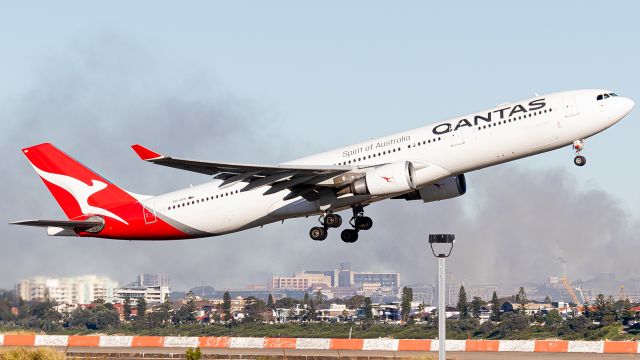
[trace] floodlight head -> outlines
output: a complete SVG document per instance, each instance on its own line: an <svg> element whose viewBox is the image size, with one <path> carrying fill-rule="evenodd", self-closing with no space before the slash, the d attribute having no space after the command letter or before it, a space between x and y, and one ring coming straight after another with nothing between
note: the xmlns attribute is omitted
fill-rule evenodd
<svg viewBox="0 0 640 360"><path fill-rule="evenodd" d="M449 257L452 251L453 245L455 241L455 234L429 234L429 242L432 252L434 256L440 258L444 258ZM437 255L434 248L434 244L442 244L450 246L449 247L448 251L445 255L445 252L439 252Z"/></svg>
<svg viewBox="0 0 640 360"><path fill-rule="evenodd" d="M429 237L429 243L433 244L434 243L454 243L455 239L455 235L453 234L430 234Z"/></svg>

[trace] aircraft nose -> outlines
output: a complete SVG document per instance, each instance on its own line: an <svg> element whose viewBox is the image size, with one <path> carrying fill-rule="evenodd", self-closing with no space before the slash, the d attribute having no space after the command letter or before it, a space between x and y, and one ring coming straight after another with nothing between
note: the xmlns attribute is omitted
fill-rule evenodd
<svg viewBox="0 0 640 360"><path fill-rule="evenodd" d="M613 99L616 105L612 108L615 115L614 116L619 120L626 116L633 108L635 104L634 101L629 98L623 97L617 97Z"/></svg>
<svg viewBox="0 0 640 360"><path fill-rule="evenodd" d="M625 112L625 114L627 114L632 110L635 105L634 101L633 100L629 98L623 97L621 100L623 101L622 106Z"/></svg>

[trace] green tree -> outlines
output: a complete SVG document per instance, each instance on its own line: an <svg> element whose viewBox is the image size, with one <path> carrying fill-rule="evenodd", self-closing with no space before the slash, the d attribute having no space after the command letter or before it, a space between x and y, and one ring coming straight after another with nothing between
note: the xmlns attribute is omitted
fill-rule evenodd
<svg viewBox="0 0 640 360"><path fill-rule="evenodd" d="M408 319L410 314L411 308L411 301L413 300L413 296L412 289L408 287L403 287L402 293L401 308L401 315L402 321L407 322Z"/></svg>
<svg viewBox="0 0 640 360"><path fill-rule="evenodd" d="M66 326L73 328L96 330L102 330L114 328L120 325L120 318L118 312L105 306L104 304L99 304L92 309L78 308L71 312L67 321Z"/></svg>
<svg viewBox="0 0 640 360"><path fill-rule="evenodd" d="M550 329L554 331L556 331L560 325L562 323L563 319L558 310L554 309L551 309L547 314L545 318L545 326Z"/></svg>
<svg viewBox="0 0 640 360"><path fill-rule="evenodd" d="M491 305L491 320L494 321L499 321L500 319L500 302L495 291L494 291L492 296Z"/></svg>
<svg viewBox="0 0 640 360"><path fill-rule="evenodd" d="M95 314L96 328L98 330L102 330L119 327L120 323L120 318L118 312L103 305L101 306L97 306L94 310Z"/></svg>
<svg viewBox="0 0 640 360"><path fill-rule="evenodd" d="M193 349L192 348L188 348L186 352L185 357L188 360L200 360L202 355L201 350L198 346L197 348Z"/></svg>
<svg viewBox="0 0 640 360"><path fill-rule="evenodd" d="M462 287L461 285L459 292L458 300L457 304L457 308L460 313L460 317L461 319L465 319L469 317L469 311L466 292L463 285Z"/></svg>
<svg viewBox="0 0 640 360"><path fill-rule="evenodd" d="M195 299L191 291L187 295L185 301L181 307L173 314L173 320L174 324L191 324L197 322L196 312L197 308L195 303Z"/></svg>
<svg viewBox="0 0 640 360"><path fill-rule="evenodd" d="M530 326L529 318L522 313L517 313L509 312L502 315L502 319L500 323L499 328L504 337L514 337L514 335L523 333L527 331Z"/></svg>
<svg viewBox="0 0 640 360"><path fill-rule="evenodd" d="M566 322L566 328L570 330L572 332L579 333L583 333L587 331L588 330L591 323L589 319L584 316L575 316L577 317L569 318Z"/></svg>
<svg viewBox="0 0 640 360"><path fill-rule="evenodd" d="M308 305L310 302L310 297L308 293L306 291L303 298L303 303L304 305Z"/></svg>
<svg viewBox="0 0 640 360"><path fill-rule="evenodd" d="M268 309L264 301L254 298L249 298L245 299L245 306L246 316L244 321L251 322L259 322L263 320L263 313Z"/></svg>
<svg viewBox="0 0 640 360"><path fill-rule="evenodd" d="M632 305L629 299L625 299L624 301L619 301L615 303L617 304L616 311L618 320L622 321L622 324L626 326L629 322L635 318L635 313L631 311Z"/></svg>
<svg viewBox="0 0 640 360"><path fill-rule="evenodd" d="M228 291L225 291L225 292L223 296L223 311L225 316L225 320L228 321L231 319L231 299L230 295Z"/></svg>
<svg viewBox="0 0 640 360"><path fill-rule="evenodd" d="M594 301L594 308L590 315L590 319L600 322L602 325L606 325L615 321L616 316L615 315L614 301L611 296L607 297L602 294L598 294Z"/></svg>
<svg viewBox="0 0 640 360"><path fill-rule="evenodd" d="M370 297L365 297L364 300L364 315L366 320L373 320L373 311L372 302Z"/></svg>
<svg viewBox="0 0 640 360"><path fill-rule="evenodd" d="M525 313L525 305L529 302L524 287L520 287L518 293L515 298L517 303L520 305L519 310L519 312Z"/></svg>
<svg viewBox="0 0 640 360"><path fill-rule="evenodd" d="M550 304L552 301L552 299L548 296L547 295L544 299L544 303Z"/></svg>
<svg viewBox="0 0 640 360"><path fill-rule="evenodd" d="M266 306L270 309L274 309L274 300L272 294L269 294Z"/></svg>
<svg viewBox="0 0 640 360"><path fill-rule="evenodd" d="M137 302L137 316L139 319L143 319L146 314L147 307L147 303L143 296L142 298L139 298Z"/></svg>
<svg viewBox="0 0 640 360"><path fill-rule="evenodd" d="M323 302L325 297L324 296L320 290L317 290L315 293L315 297L314 301L316 302L316 305L321 305Z"/></svg>
<svg viewBox="0 0 640 360"><path fill-rule="evenodd" d="M363 306L365 297L361 295L355 295L345 301L346 306L350 309L357 309Z"/></svg>
<svg viewBox="0 0 640 360"><path fill-rule="evenodd" d="M307 313L308 317L310 321L315 321L317 317L317 313L316 306L315 302L311 301L308 306Z"/></svg>
<svg viewBox="0 0 640 360"><path fill-rule="evenodd" d="M124 319L125 321L129 321L131 317L132 310L131 305L131 300L129 297L125 297L123 305L123 309Z"/></svg>
<svg viewBox="0 0 640 360"><path fill-rule="evenodd" d="M474 318L479 318L482 307L487 303L480 298L481 297L475 296L474 296L472 301L471 304L471 313Z"/></svg>
<svg viewBox="0 0 640 360"><path fill-rule="evenodd" d="M275 308L291 308L291 306L298 303L298 301L292 298L287 297L279 299L275 303Z"/></svg>
<svg viewBox="0 0 640 360"><path fill-rule="evenodd" d="M157 309L158 311L152 313L152 318L150 324L151 328L162 326L170 322L171 318L171 313L172 307L168 295L165 295L165 298L163 302Z"/></svg>
<svg viewBox="0 0 640 360"><path fill-rule="evenodd" d="M298 304L295 303L294 302L288 310L287 316L288 320L292 320L295 319L298 314L297 313L297 308Z"/></svg>

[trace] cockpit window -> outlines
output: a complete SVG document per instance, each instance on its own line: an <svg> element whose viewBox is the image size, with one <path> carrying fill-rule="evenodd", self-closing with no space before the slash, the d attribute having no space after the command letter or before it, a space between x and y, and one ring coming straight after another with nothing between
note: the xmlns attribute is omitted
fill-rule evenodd
<svg viewBox="0 0 640 360"><path fill-rule="evenodd" d="M613 93L609 93L607 94L601 94L597 96L597 101L598 101L609 98L610 97L614 97L618 96L617 94Z"/></svg>

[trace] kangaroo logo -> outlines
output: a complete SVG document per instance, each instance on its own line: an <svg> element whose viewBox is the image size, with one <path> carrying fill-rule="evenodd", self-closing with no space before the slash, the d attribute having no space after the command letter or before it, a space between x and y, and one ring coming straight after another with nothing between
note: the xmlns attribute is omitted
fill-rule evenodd
<svg viewBox="0 0 640 360"><path fill-rule="evenodd" d="M128 225L126 221L113 213L103 208L93 206L88 204L88 198L94 194L107 188L107 183L92 179L92 185L90 186L81 181L69 176L47 172L37 168L35 165L31 164L40 177L51 183L62 188L71 194L78 204L83 214L88 214L103 215L114 219Z"/></svg>
<svg viewBox="0 0 640 360"><path fill-rule="evenodd" d="M381 176L381 178L383 178L386 182L391 183L395 183L395 181L393 181L393 178L395 177L391 177Z"/></svg>

